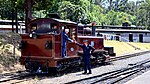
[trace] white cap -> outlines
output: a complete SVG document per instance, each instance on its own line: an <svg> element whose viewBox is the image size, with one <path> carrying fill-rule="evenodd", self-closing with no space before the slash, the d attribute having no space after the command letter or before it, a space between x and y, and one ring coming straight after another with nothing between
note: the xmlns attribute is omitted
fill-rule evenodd
<svg viewBox="0 0 150 84"><path fill-rule="evenodd" d="M65 29L65 32L69 32L69 29Z"/></svg>

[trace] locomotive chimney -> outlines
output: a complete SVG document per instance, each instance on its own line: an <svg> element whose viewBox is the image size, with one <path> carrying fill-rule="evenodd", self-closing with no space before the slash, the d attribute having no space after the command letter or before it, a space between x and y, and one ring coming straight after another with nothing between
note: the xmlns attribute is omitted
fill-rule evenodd
<svg viewBox="0 0 150 84"><path fill-rule="evenodd" d="M95 25L96 27L96 22L93 22L92 25L92 36L95 36L96 29Z"/></svg>

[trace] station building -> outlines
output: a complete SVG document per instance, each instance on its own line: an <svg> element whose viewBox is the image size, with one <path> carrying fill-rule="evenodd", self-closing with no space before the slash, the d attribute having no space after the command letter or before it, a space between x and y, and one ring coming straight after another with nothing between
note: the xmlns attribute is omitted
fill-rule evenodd
<svg viewBox="0 0 150 84"><path fill-rule="evenodd" d="M115 40L127 42L142 42L146 43L150 42L150 30L139 30L135 29L137 30L133 29L97 29L97 35L99 36L103 36L105 40Z"/></svg>
<svg viewBox="0 0 150 84"><path fill-rule="evenodd" d="M140 26L111 26L113 25L107 26L97 26L99 25L93 26L89 25L85 25L84 28L92 31L93 28L95 28L95 32L97 33L94 33L98 36L102 36L105 40L116 40L126 42L140 42L149 43L150 41L150 30L146 30L144 27Z"/></svg>

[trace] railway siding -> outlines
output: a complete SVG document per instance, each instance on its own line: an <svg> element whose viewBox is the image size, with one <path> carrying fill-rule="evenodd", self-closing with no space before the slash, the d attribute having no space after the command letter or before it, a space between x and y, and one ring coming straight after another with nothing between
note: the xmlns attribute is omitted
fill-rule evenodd
<svg viewBox="0 0 150 84"><path fill-rule="evenodd" d="M143 60L149 59L149 55L150 55L148 52L147 54L145 54L138 56L126 59L119 60L117 61L113 61L113 63L109 65L99 67L95 68L92 69L93 73L94 74L86 75L82 75L82 72L72 73L64 75L59 77L51 78L46 78L38 81L41 83L67 83L72 81L79 80L95 76L110 72L110 71L114 71L125 67L129 67L128 63L129 64L133 64ZM86 84L90 84L87 80L86 83ZM81 81L79 84L82 83ZM67 77L67 81L66 79Z"/></svg>

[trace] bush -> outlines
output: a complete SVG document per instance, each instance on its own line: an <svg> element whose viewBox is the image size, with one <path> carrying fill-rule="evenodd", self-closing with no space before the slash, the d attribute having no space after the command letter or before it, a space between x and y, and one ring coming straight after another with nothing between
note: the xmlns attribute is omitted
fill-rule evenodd
<svg viewBox="0 0 150 84"><path fill-rule="evenodd" d="M19 56L15 56L9 55L11 56L6 56L0 55L0 60L1 58L0 63L1 65L8 68L11 66L12 66L17 63L19 62Z"/></svg>
<svg viewBox="0 0 150 84"><path fill-rule="evenodd" d="M16 53L17 50L18 52L18 43L20 42L20 38L19 34L13 33L1 33L0 36L0 65L1 65L8 68L15 65L17 63L18 63L19 59L20 55L19 57ZM16 49L15 50L15 54L14 54L13 50L14 52L13 48L14 50L14 45Z"/></svg>

